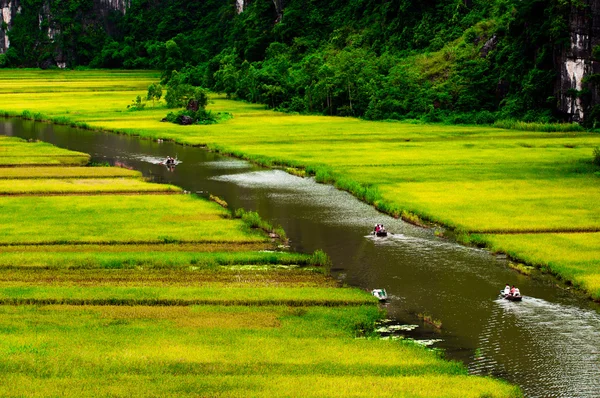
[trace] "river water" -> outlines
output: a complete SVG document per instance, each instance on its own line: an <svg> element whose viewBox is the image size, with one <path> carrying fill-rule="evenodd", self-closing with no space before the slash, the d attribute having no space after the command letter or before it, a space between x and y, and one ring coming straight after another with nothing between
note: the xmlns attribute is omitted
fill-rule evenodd
<svg viewBox="0 0 600 398"><path fill-rule="evenodd" d="M129 166L160 182L168 182L200 195L214 194L225 199L233 210L239 207L258 211L261 216L286 230L293 250L307 253L322 248L333 260L333 275L345 284L366 289L385 288L392 299L385 305L391 319L404 324L419 326L405 335L418 341L433 343L432 347L444 350L446 358L462 361L473 374L495 376L520 385L527 397L600 397L600 307L547 275L537 274L526 277L510 269L506 259L476 248L465 247L436 236L433 230L416 227L384 215L346 193L327 185L289 175L282 171L263 169L244 161L225 157L202 149L114 134L87 131L15 119L0 119L0 134L47 141L58 146L91 154L94 161ZM518 285L525 298L519 304L499 299L497 293L506 283ZM382 222L393 235L386 238L375 238L369 235L374 223ZM172 171L157 163L170 154L183 162ZM422 322L421 313L442 322L441 330Z"/></svg>

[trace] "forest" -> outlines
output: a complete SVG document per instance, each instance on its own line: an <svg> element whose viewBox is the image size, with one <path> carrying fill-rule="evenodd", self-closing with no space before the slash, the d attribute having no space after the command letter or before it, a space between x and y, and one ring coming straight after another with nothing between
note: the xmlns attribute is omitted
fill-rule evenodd
<svg viewBox="0 0 600 398"><path fill-rule="evenodd" d="M155 69L163 71L163 84L171 80L203 87L245 101L265 104L274 109L288 112L359 117L372 120L420 120L430 122L490 124L498 120L516 120L544 123L569 120L570 116L559 108L557 95L558 55L570 45L569 15L574 9L587 7L584 2L563 0L452 0L432 1L398 0L382 2L371 0L296 0L182 1L132 0L125 14L113 10L102 17L95 10L94 0L52 1L49 19L38 18L48 3L44 0L22 0L22 12L16 16L8 35L11 45L6 54L0 55L0 66L23 67L52 66L61 60L69 67ZM586 76L582 90L572 89L567 95L580 100L585 110L584 126L594 127L600 118L600 107L593 100L600 74Z"/></svg>

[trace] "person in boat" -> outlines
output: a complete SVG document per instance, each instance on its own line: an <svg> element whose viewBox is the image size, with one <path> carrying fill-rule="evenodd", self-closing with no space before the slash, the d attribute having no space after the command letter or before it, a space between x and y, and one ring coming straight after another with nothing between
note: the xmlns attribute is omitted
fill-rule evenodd
<svg viewBox="0 0 600 398"><path fill-rule="evenodd" d="M174 158L173 158L169 156L168 158L167 156L167 159L165 163L167 165L174 165L175 163L175 162Z"/></svg>
<svg viewBox="0 0 600 398"><path fill-rule="evenodd" d="M512 294L513 297L520 297L520 290L516 287L515 286Z"/></svg>
<svg viewBox="0 0 600 398"><path fill-rule="evenodd" d="M504 295L510 295L511 289L510 285L507 283L504 289Z"/></svg>
<svg viewBox="0 0 600 398"><path fill-rule="evenodd" d="M380 224L376 224L374 230L375 234L376 234L381 230L381 226Z"/></svg>
<svg viewBox="0 0 600 398"><path fill-rule="evenodd" d="M513 284L510 290L510 296L514 296L515 294L516 287Z"/></svg>

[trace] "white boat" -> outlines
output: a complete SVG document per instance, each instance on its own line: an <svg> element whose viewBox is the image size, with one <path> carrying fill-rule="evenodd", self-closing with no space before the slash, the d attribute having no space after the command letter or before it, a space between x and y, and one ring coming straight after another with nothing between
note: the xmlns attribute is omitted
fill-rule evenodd
<svg viewBox="0 0 600 398"><path fill-rule="evenodd" d="M380 301L384 301L388 299L387 293L385 289L375 289L371 291L372 295L379 299Z"/></svg>

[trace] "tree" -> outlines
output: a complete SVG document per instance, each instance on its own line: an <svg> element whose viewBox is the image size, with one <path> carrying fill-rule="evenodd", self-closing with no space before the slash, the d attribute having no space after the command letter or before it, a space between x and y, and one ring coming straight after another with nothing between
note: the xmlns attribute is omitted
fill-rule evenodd
<svg viewBox="0 0 600 398"><path fill-rule="evenodd" d="M167 93L165 96L165 100L168 108L186 107L190 102L192 100L196 102L199 109L204 109L208 103L208 94L206 90L200 87L195 87L188 84L179 83L176 79L172 79L169 83Z"/></svg>
<svg viewBox="0 0 600 398"><path fill-rule="evenodd" d="M155 105L155 101L160 101L162 94L163 93L161 84L157 83L152 83L148 88L147 96L147 100L152 100L153 104L153 106Z"/></svg>

